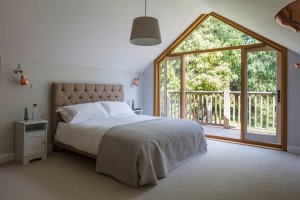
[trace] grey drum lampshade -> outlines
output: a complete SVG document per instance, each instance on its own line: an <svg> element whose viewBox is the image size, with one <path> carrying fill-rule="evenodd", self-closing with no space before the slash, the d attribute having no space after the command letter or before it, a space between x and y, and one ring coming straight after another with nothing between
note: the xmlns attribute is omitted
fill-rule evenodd
<svg viewBox="0 0 300 200"><path fill-rule="evenodd" d="M137 45L144 46L151 46L156 45L161 43L161 38L159 24L157 19L152 17L144 16L140 17L138 17L133 20L132 28L131 33L130 39L130 43Z"/></svg>

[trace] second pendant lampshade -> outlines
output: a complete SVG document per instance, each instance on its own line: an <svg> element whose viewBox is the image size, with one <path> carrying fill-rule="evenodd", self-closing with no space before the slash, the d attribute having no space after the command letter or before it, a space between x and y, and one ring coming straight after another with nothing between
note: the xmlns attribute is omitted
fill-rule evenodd
<svg viewBox="0 0 300 200"><path fill-rule="evenodd" d="M161 38L158 20L156 18L145 16L141 17L139 17L134 19L131 32L130 41L133 44L143 46L149 46L156 45L161 43Z"/></svg>
<svg viewBox="0 0 300 200"><path fill-rule="evenodd" d="M275 17L276 20L282 25L288 27L292 29L296 32L300 32L300 11L299 13L300 7L300 0L298 0L289 4L278 12L278 13Z"/></svg>
<svg viewBox="0 0 300 200"><path fill-rule="evenodd" d="M161 38L159 24L158 20L155 18L146 16L146 0L145 1L145 16L135 18L133 21L131 32L130 41L130 43L137 45L144 46L151 46L156 45L161 43Z"/></svg>

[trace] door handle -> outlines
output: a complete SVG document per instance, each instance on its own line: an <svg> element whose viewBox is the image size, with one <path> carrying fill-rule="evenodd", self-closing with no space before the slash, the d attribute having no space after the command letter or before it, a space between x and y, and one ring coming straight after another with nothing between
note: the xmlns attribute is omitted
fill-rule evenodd
<svg viewBox="0 0 300 200"><path fill-rule="evenodd" d="M279 104L280 100L280 90L278 90L277 93L277 101Z"/></svg>

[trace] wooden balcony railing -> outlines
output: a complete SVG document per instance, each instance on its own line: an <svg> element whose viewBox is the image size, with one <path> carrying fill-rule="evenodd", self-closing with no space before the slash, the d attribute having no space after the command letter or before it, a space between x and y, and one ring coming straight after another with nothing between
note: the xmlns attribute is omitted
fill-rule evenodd
<svg viewBox="0 0 300 200"><path fill-rule="evenodd" d="M189 91L185 93L185 119L197 120L205 124L210 124L224 126L224 128L239 127L240 123L241 105L241 92L237 91L220 92L218 91ZM251 128L259 128L268 129L272 132L275 131L276 123L276 93L270 92L248 92L248 98L247 119L248 123L247 126ZM165 116L179 118L180 116L180 92L176 91L169 91L165 93L161 90L160 101L160 108L161 116Z"/></svg>

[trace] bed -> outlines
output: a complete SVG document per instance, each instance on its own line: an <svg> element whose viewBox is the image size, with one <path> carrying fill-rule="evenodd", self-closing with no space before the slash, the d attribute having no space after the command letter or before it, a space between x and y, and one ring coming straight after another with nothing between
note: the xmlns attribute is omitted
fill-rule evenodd
<svg viewBox="0 0 300 200"><path fill-rule="evenodd" d="M206 152L207 146L202 127L197 123L193 121L156 117L141 115L114 115L110 113L106 117L94 118L76 123L67 123L63 121L61 115L55 111L59 108L72 105L91 104L102 104L116 102L122 103L124 99L123 85L95 84L57 83L53 83L52 90L52 143L57 147L68 149L89 157L96 159L96 171L111 176L124 183L134 187L139 187L145 185L156 185L159 178L163 178L171 171L189 160Z"/></svg>

